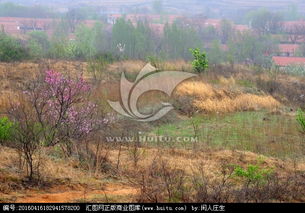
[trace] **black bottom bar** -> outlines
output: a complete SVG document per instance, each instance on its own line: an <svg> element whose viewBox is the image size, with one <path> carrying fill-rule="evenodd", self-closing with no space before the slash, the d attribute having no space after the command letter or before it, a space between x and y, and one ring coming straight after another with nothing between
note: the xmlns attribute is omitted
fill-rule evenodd
<svg viewBox="0 0 305 213"><path fill-rule="evenodd" d="M91 204L79 203L73 204L69 203L65 204L40 204L36 203L26 204L10 203L4 204L4 202L1 206L0 212L85 212L151 212L234 212L257 211L255 212L264 211L272 211L276 210L283 211L289 211L293 210L295 213L299 210L304 213L305 210L305 204L238 204L140 204L136 203L132 204Z"/></svg>

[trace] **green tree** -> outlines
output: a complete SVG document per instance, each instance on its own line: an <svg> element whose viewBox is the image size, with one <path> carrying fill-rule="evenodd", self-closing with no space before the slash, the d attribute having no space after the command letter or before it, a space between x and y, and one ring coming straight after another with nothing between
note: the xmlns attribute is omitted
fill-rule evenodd
<svg viewBox="0 0 305 213"><path fill-rule="evenodd" d="M219 64L225 61L225 54L222 50L220 45L221 45L219 41L218 40L214 40L212 43L211 47L208 49L207 54L208 59L210 64Z"/></svg>
<svg viewBox="0 0 305 213"><path fill-rule="evenodd" d="M69 54L69 37L68 24L64 19L57 23L55 23L55 29L50 42L50 47L48 55L52 58L67 58Z"/></svg>
<svg viewBox="0 0 305 213"><path fill-rule="evenodd" d="M97 21L94 26L92 30L93 30L94 38L94 40L93 45L95 46L97 54L100 55L106 52L111 48L111 43L110 45L106 37L106 33L105 33L103 24L101 22Z"/></svg>
<svg viewBox="0 0 305 213"><path fill-rule="evenodd" d="M150 55L153 55L155 51L155 41L153 33L147 21L138 21L135 34L136 34L137 41L136 42L136 47L137 53L136 58L145 59Z"/></svg>
<svg viewBox="0 0 305 213"><path fill-rule="evenodd" d="M200 30L200 34L202 38L202 40L206 42L210 42L218 38L219 38L218 32L217 31L215 27L213 26L208 26L206 27L205 27L201 29Z"/></svg>
<svg viewBox="0 0 305 213"><path fill-rule="evenodd" d="M208 67L208 61L204 52L201 52L199 48L194 48L196 49L190 49L190 51L192 54L194 58L194 60L192 62L193 67L196 72L201 73L206 71Z"/></svg>
<svg viewBox="0 0 305 213"><path fill-rule="evenodd" d="M45 57L48 53L50 46L50 42L49 42L47 34L45 32L33 31L35 32L31 32L28 34L29 36L27 47L28 47L30 56L32 58L40 58Z"/></svg>
<svg viewBox="0 0 305 213"><path fill-rule="evenodd" d="M75 35L76 35L75 43L77 48L77 53L75 53L76 56L82 58L89 59L96 55L97 54L97 50L95 46L95 34L92 28L90 28L84 25L79 25L76 29Z"/></svg>
<svg viewBox="0 0 305 213"><path fill-rule="evenodd" d="M123 18L117 20L113 27L112 36L112 48L114 52L119 52L117 46L120 44L125 46L124 53L123 53L125 57L140 59L144 59L150 55L154 52L154 36L147 22L138 21L136 27L129 21L127 21Z"/></svg>
<svg viewBox="0 0 305 213"><path fill-rule="evenodd" d="M260 9L255 11L250 12L247 16L248 21L250 22L253 29L262 34L267 34L271 33L274 34L279 32L282 30L282 26L283 16L279 13L274 13L264 9Z"/></svg>
<svg viewBox="0 0 305 213"><path fill-rule="evenodd" d="M228 44L230 54L234 57L234 61L241 63L247 62L245 63L263 66L271 66L271 54L275 51L278 46L277 41L270 36L264 35L266 36L260 36L253 34L249 32L243 33L238 33L236 37L229 42L229 46Z"/></svg>
<svg viewBox="0 0 305 213"><path fill-rule="evenodd" d="M119 18L116 22L113 27L112 32L112 47L114 52L118 52L117 45L121 44L125 47L124 52L123 54L127 57L135 58L136 51L135 47L136 43L135 28L131 22L127 21L123 18Z"/></svg>
<svg viewBox="0 0 305 213"><path fill-rule="evenodd" d="M2 32L0 32L0 61L9 62L15 61L19 61L24 59L27 58L27 53L25 47L22 45L20 41Z"/></svg>
<svg viewBox="0 0 305 213"><path fill-rule="evenodd" d="M220 28L219 32L221 41L223 44L226 44L234 34L234 29L232 23L228 20L224 19L222 20L221 21Z"/></svg>
<svg viewBox="0 0 305 213"><path fill-rule="evenodd" d="M176 20L172 25L166 24L164 28L164 35L162 45L163 50L169 58L174 59L187 59L185 60L191 59L191 55L189 50L190 48L194 48L201 47L202 43L199 37L198 32L188 25L184 25L180 23Z"/></svg>

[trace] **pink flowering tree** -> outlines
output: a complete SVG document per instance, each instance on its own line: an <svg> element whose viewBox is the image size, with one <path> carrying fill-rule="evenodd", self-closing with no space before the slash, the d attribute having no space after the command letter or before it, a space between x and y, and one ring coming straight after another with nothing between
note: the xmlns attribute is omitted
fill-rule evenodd
<svg viewBox="0 0 305 213"><path fill-rule="evenodd" d="M46 142L48 146L52 146L58 143L66 142L72 139L82 139L108 122L108 120L97 115L97 105L88 100L88 95L91 89L88 83L81 77L74 79L65 76L58 72L52 71L47 71L43 82L35 85L31 87L25 92L28 96L30 101L36 112L38 121L47 132Z"/></svg>
<svg viewBox="0 0 305 213"><path fill-rule="evenodd" d="M89 95L91 89L89 85L81 76L73 79L55 71L47 71L42 78L29 84L24 92L24 99L18 103L14 103L9 113L10 117L15 124L14 143L15 148L22 152L30 168L31 177L33 173L33 156L35 152L41 145L46 146L52 146L59 144L63 147L67 155L71 154L73 143L83 139L88 136L93 132L101 128L109 122L105 117L99 115L97 105L89 101Z"/></svg>

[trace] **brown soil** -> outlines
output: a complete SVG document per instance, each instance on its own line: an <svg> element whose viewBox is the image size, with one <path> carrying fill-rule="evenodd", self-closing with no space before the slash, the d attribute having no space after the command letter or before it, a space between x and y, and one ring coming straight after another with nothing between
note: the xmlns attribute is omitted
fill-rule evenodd
<svg viewBox="0 0 305 213"><path fill-rule="evenodd" d="M24 197L17 198L16 202L19 203L66 203L73 202L77 200L86 200L96 196L103 197L104 195L106 200L108 196L128 196L131 198L138 193L137 189L131 187L119 185L110 185L110 184L105 187L105 190L86 189L80 190L63 191L59 188L54 188L47 192L43 192L31 191L27 192L27 195L23 196Z"/></svg>

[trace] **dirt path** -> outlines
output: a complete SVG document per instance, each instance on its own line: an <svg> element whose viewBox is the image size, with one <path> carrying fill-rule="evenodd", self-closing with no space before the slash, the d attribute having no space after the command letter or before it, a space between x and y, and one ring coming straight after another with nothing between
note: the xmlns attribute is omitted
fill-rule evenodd
<svg viewBox="0 0 305 213"><path fill-rule="evenodd" d="M26 193L28 194L23 197L21 197L16 200L17 203L65 203L72 202L78 200L90 200L90 198L97 196L101 197L105 196L106 199L106 197L115 196L125 196L132 197L132 196L137 194L137 189L130 187L123 186L119 185L109 185L105 187L105 190L94 190L70 191L66 191L50 193L44 193L32 192ZM56 189L51 190L56 192Z"/></svg>

